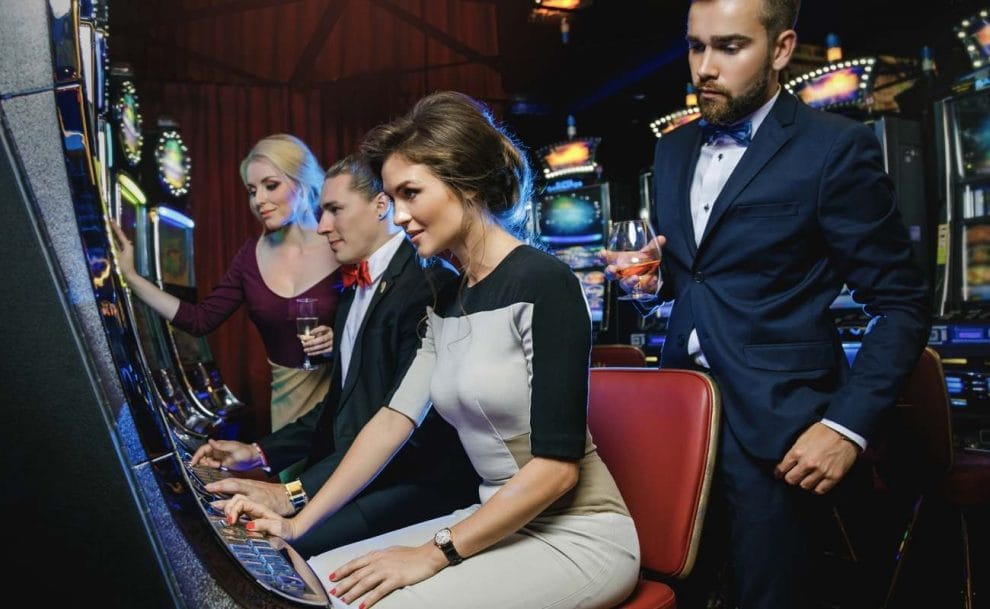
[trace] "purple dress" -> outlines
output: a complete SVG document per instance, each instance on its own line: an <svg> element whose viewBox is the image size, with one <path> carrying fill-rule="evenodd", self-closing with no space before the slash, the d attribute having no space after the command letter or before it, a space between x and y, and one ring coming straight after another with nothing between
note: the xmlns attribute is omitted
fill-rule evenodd
<svg viewBox="0 0 990 609"><path fill-rule="evenodd" d="M171 324L193 335L201 336L214 330L246 302L250 319L258 329L271 362L289 368L298 368L302 365L304 354L296 332L294 302L297 297L317 298L317 313L321 324L332 327L339 291L336 286L338 282L338 271L329 274L302 293L290 298L283 297L273 292L262 279L256 256L257 237L251 237L238 251L224 277L208 296L196 305L182 302Z"/></svg>

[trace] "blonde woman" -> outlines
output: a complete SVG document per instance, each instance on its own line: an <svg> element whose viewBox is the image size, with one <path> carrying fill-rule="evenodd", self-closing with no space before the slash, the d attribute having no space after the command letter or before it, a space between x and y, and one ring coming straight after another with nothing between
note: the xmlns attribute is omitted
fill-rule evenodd
<svg viewBox="0 0 990 609"><path fill-rule="evenodd" d="M329 389L329 365L318 356L332 352L333 340L331 328L338 296L336 271L339 265L326 239L316 233L319 194L323 181L323 171L309 148L298 138L283 133L262 138L241 162L240 173L247 191L250 209L263 226L261 236L249 238L234 257L224 277L211 293L198 304L187 303L161 290L135 271L133 247L119 227L114 225L120 250L119 263L124 278L135 295L178 328L198 336L211 332L246 302L251 320L258 329L265 346L272 373L271 426L274 431L293 421L320 402ZM307 338L296 335L295 298L316 298L320 324ZM313 359L316 369L308 372L301 367L306 356Z"/></svg>

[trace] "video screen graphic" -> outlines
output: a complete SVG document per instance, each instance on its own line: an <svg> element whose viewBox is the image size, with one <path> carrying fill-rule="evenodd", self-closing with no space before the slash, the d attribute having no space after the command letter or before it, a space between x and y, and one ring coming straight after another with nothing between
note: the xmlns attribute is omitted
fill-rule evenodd
<svg viewBox="0 0 990 609"><path fill-rule="evenodd" d="M594 322L600 323L604 320L607 298L606 292L607 284L599 256L607 238L608 222L607 185L593 185L547 194L534 202L535 226L537 235L548 247L554 255L573 269L581 283Z"/></svg>
<svg viewBox="0 0 990 609"><path fill-rule="evenodd" d="M990 301L990 224L979 224L966 227L964 236L963 271L963 299L968 302L979 302Z"/></svg>
<svg viewBox="0 0 990 609"><path fill-rule="evenodd" d="M159 208L158 236L158 249L162 283L186 287L195 287L194 272L191 262L193 253L192 227L181 220L181 216L169 210L169 214L162 213L163 209Z"/></svg>
<svg viewBox="0 0 990 609"><path fill-rule="evenodd" d="M964 178L978 176L990 175L990 96L985 93L959 98L954 104L957 133L957 147L958 163Z"/></svg>
<svg viewBox="0 0 990 609"><path fill-rule="evenodd" d="M853 65L823 74L815 78L809 79L794 87L794 92L808 105L815 108L826 108L857 103L863 98L866 92L866 88L861 86L867 79L865 65Z"/></svg>

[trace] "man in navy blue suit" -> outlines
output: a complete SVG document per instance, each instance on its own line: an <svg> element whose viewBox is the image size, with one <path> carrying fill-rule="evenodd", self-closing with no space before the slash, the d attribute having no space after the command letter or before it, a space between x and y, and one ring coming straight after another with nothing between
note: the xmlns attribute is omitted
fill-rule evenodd
<svg viewBox="0 0 990 609"><path fill-rule="evenodd" d="M816 504L844 478L866 445L881 411L893 405L928 336L929 314L926 282L912 258L908 235L896 208L892 184L884 172L879 144L869 128L852 120L808 108L781 88L777 78L792 57L799 0L693 0L687 18L688 57L703 119L666 134L656 145L654 174L664 299L675 298L661 360L663 367L704 369L713 375L722 391L724 414L718 469L719 489L726 501L737 602L742 609L806 607L815 526ZM828 307L846 282L873 319L852 369L848 365Z"/></svg>

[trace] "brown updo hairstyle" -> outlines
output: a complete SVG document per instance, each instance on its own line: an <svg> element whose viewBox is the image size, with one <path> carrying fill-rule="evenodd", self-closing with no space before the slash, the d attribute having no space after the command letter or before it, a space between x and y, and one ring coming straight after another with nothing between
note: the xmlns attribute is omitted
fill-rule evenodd
<svg viewBox="0 0 990 609"><path fill-rule="evenodd" d="M384 160L396 153L410 162L426 166L448 187L457 194L467 208L490 213L507 230L525 240L525 205L530 199L532 181L531 170L523 152L513 137L494 121L488 108L480 102L460 92L440 91L422 98L407 114L370 131L361 146L361 151L380 180Z"/></svg>

